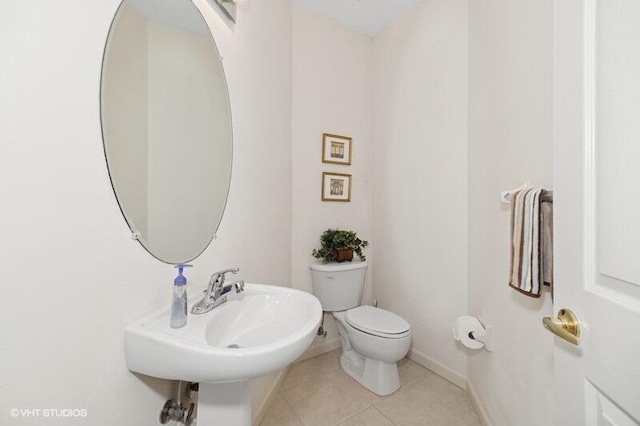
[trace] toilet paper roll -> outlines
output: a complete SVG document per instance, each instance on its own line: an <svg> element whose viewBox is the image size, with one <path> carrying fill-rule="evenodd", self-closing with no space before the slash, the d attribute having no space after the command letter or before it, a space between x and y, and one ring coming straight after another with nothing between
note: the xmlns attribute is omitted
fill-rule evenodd
<svg viewBox="0 0 640 426"><path fill-rule="evenodd" d="M485 344L470 337L469 333L473 333L476 338L481 337L485 334L485 330L483 326L477 318L470 316L463 316L456 319L453 330L453 338L461 342L465 346L472 349L481 349Z"/></svg>

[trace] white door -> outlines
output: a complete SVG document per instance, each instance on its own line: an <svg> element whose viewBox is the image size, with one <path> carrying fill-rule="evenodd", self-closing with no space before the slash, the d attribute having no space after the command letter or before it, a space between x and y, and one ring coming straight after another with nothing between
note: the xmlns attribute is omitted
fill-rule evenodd
<svg viewBox="0 0 640 426"><path fill-rule="evenodd" d="M554 0L554 167L555 309L568 308L575 313L581 324L580 344L576 346L555 337L555 417L557 425L640 425L640 0Z"/></svg>

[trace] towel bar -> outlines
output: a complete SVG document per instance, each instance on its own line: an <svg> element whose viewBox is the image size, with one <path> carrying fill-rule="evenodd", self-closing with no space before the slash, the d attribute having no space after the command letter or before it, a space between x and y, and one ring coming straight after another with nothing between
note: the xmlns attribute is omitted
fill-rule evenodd
<svg viewBox="0 0 640 426"><path fill-rule="evenodd" d="M513 193L521 190L528 189L530 186L529 181L517 188L510 190L501 192L501 202L505 204L510 204ZM541 196L541 202L548 202L553 203L553 190L545 190Z"/></svg>

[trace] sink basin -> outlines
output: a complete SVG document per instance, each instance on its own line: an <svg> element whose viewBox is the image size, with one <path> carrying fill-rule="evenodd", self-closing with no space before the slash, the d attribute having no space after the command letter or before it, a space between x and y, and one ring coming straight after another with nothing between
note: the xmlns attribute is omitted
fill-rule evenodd
<svg viewBox="0 0 640 426"><path fill-rule="evenodd" d="M308 293L290 288L246 283L244 292L229 294L227 302L202 315L189 314L187 326L176 330L169 326L169 307L161 309L127 325L124 334L124 349L127 366L131 371L159 378L205 383L220 383L246 381L282 369L302 354L312 342L321 320L322 308L317 298ZM190 305L188 309L202 297L202 293L189 294Z"/></svg>

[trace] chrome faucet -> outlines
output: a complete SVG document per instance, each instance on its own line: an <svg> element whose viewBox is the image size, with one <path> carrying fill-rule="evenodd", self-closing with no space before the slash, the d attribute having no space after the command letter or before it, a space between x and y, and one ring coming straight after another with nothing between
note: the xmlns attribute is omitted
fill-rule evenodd
<svg viewBox="0 0 640 426"><path fill-rule="evenodd" d="M232 268L214 273L211 277L207 288L204 292L205 294L202 300L201 300L194 305L192 309L192 314L203 314L226 302L227 300L227 293L234 289L238 294L244 290L244 281L240 280L224 285L226 277L225 274L230 273L236 274L239 270L239 268Z"/></svg>

